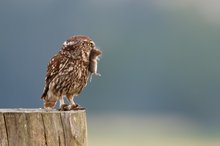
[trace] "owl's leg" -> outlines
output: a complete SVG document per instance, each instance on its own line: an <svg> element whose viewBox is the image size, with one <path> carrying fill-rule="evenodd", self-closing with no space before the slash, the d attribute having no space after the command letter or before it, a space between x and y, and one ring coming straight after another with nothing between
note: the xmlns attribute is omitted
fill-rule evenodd
<svg viewBox="0 0 220 146"><path fill-rule="evenodd" d="M79 105L75 103L74 98L74 96L70 95L68 95L67 98L71 105L70 108L70 110L76 109Z"/></svg>
<svg viewBox="0 0 220 146"><path fill-rule="evenodd" d="M59 110L62 111L68 111L69 110L68 105L69 104L65 104L64 99L62 96L59 100L60 102Z"/></svg>
<svg viewBox="0 0 220 146"><path fill-rule="evenodd" d="M75 104L74 97L75 96L70 95L68 96L67 97L67 98L71 105L70 108L70 110L74 110L85 109L83 108L79 105L76 103Z"/></svg>

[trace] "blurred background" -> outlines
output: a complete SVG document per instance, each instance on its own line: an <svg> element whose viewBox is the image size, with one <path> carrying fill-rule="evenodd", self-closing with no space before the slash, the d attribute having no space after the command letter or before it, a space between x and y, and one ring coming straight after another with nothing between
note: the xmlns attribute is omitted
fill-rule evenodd
<svg viewBox="0 0 220 146"><path fill-rule="evenodd" d="M82 94L76 98L77 102L87 108L88 122L89 146L131 146L135 145L146 146L219 146L220 142L220 65L220 1L214 0L99 0L68 0L64 1L54 0L24 0L16 1L9 0L0 2L0 89L1 97L0 108L41 108L44 103L39 99L42 93L47 64L49 60L60 48L63 42L69 37L76 34L82 34L89 35L104 52L97 70L103 75L100 77L94 77Z"/></svg>

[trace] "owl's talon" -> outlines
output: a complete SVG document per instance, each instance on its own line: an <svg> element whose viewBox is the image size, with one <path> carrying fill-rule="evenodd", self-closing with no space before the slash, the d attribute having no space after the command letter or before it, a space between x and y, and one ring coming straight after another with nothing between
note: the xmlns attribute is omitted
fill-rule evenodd
<svg viewBox="0 0 220 146"><path fill-rule="evenodd" d="M77 110L85 110L86 108L80 106L80 108L79 106Z"/></svg>
<svg viewBox="0 0 220 146"><path fill-rule="evenodd" d="M85 108L77 104L75 105L71 105L70 110L85 110Z"/></svg>
<svg viewBox="0 0 220 146"><path fill-rule="evenodd" d="M59 107L59 111L69 111L70 110L68 106L68 104L62 104L60 108Z"/></svg>
<svg viewBox="0 0 220 146"><path fill-rule="evenodd" d="M77 104L73 105L71 105L70 110L78 110L76 109L80 106Z"/></svg>

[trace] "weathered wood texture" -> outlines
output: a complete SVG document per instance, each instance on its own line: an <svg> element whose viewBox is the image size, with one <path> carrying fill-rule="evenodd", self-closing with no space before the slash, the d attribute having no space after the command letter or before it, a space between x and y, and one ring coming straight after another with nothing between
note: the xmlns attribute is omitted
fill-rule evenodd
<svg viewBox="0 0 220 146"><path fill-rule="evenodd" d="M34 109L0 109L0 146L87 146L87 131L86 114L86 110L70 111L62 111L62 112L54 110Z"/></svg>

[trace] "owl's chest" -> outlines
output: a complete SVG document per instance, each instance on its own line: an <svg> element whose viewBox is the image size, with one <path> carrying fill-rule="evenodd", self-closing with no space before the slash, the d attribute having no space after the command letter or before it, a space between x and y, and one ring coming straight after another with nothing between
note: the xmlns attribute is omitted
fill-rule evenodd
<svg viewBox="0 0 220 146"><path fill-rule="evenodd" d="M80 80L87 77L89 72L88 70L89 66L88 68L88 63L82 62L84 61L78 61L68 64L66 69L68 73L69 76L74 83L74 80Z"/></svg>
<svg viewBox="0 0 220 146"><path fill-rule="evenodd" d="M69 67L69 74L68 74L70 82L69 91L71 93L80 93L81 91L86 85L89 77L88 64L87 64L83 62L78 62L76 63L75 63Z"/></svg>

